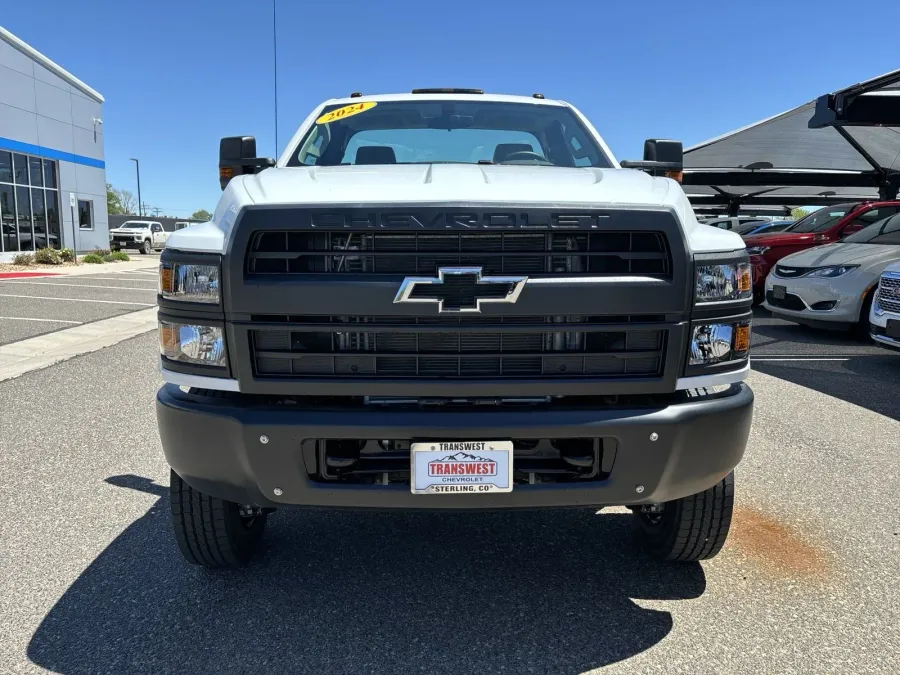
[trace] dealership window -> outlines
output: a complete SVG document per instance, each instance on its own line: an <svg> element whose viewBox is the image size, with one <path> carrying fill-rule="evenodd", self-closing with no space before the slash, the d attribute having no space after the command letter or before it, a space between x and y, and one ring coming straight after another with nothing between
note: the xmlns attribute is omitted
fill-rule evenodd
<svg viewBox="0 0 900 675"><path fill-rule="evenodd" d="M31 251L47 247L59 248L61 244L61 231L58 186L58 165L56 161L0 150L0 240L0 252Z"/></svg>
<svg viewBox="0 0 900 675"><path fill-rule="evenodd" d="M85 230L92 230L94 226L93 215L93 205L91 200L78 200L79 228Z"/></svg>

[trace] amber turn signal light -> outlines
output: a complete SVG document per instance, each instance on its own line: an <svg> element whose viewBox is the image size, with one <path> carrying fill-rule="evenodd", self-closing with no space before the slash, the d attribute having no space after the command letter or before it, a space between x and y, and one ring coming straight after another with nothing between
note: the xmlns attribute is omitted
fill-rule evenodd
<svg viewBox="0 0 900 675"><path fill-rule="evenodd" d="M733 351L737 353L749 351L750 345L750 324L744 324L736 326Z"/></svg>

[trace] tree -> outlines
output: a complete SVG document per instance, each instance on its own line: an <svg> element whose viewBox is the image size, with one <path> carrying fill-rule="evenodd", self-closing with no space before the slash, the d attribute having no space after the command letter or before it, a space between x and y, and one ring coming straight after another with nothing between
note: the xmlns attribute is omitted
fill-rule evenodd
<svg viewBox="0 0 900 675"><path fill-rule="evenodd" d="M798 207L791 210L791 216L794 220L798 220L808 215L809 211Z"/></svg>
<svg viewBox="0 0 900 675"><path fill-rule="evenodd" d="M112 185L107 183L107 209L109 215L133 215L136 213L137 203L133 194L129 191L116 189Z"/></svg>
<svg viewBox="0 0 900 675"><path fill-rule="evenodd" d="M193 213L191 217L192 219L204 221L211 221L212 215L208 210L202 209Z"/></svg>
<svg viewBox="0 0 900 675"><path fill-rule="evenodd" d="M107 201L107 211L109 215L121 215L125 213L124 207L122 206L118 191L113 188L111 184L107 183L106 185Z"/></svg>

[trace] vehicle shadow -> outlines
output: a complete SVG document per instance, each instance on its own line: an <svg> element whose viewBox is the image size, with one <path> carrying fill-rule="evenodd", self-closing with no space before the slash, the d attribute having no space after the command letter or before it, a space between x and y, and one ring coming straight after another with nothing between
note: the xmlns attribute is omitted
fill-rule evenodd
<svg viewBox="0 0 900 675"><path fill-rule="evenodd" d="M671 613L640 608L631 598L668 600L698 598L706 588L700 564L666 565L647 560L632 543L630 515L596 515L591 511L554 511L507 513L397 513L304 510L279 512L273 515L262 552L248 571L212 573L186 565L179 555L169 528L168 488L136 476L118 476L107 479L110 484L149 492L160 497L153 507L115 539L72 585L44 619L29 642L28 657L39 666L66 674L109 672L291 673L514 672L580 672L629 658L660 642L673 628Z"/></svg>
<svg viewBox="0 0 900 675"><path fill-rule="evenodd" d="M872 346L867 338L860 338L851 332L842 330L830 330L823 328L817 328L777 319L767 310L761 307L753 307L753 319L751 348L755 348L774 345L779 343L806 344L817 346L829 346L839 348L846 348ZM777 323L761 323L765 320L779 321Z"/></svg>
<svg viewBox="0 0 900 675"><path fill-rule="evenodd" d="M753 370L792 382L865 408L893 419L900 420L900 405L895 394L897 383L900 379L900 357L885 351L883 355L870 355L850 357L845 361L830 362L776 361L752 361Z"/></svg>

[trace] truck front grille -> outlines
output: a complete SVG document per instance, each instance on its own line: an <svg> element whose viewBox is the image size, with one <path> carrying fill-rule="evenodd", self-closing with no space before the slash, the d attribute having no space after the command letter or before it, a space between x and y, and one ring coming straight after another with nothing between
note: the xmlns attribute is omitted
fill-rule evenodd
<svg viewBox="0 0 900 675"><path fill-rule="evenodd" d="M324 273L397 275L416 274L436 275L439 267L456 265L482 267L484 274L567 275L650 275L666 278L672 273L671 255L664 233L649 231L554 232L504 231L478 232L359 232L314 230L310 231L266 231L254 233L247 255L247 273L251 275L274 275Z"/></svg>
<svg viewBox="0 0 900 675"><path fill-rule="evenodd" d="M450 378L581 377L659 377L663 365L667 333L661 316L592 317L588 316L542 317L392 317L338 316L314 317L252 316L253 321L265 321L269 326L250 330L250 343L256 376L286 378L310 376L427 378L444 377ZM271 325L284 322L284 329Z"/></svg>
<svg viewBox="0 0 900 675"><path fill-rule="evenodd" d="M878 305L885 311L893 313L900 313L900 277L886 274L881 277L877 298Z"/></svg>

